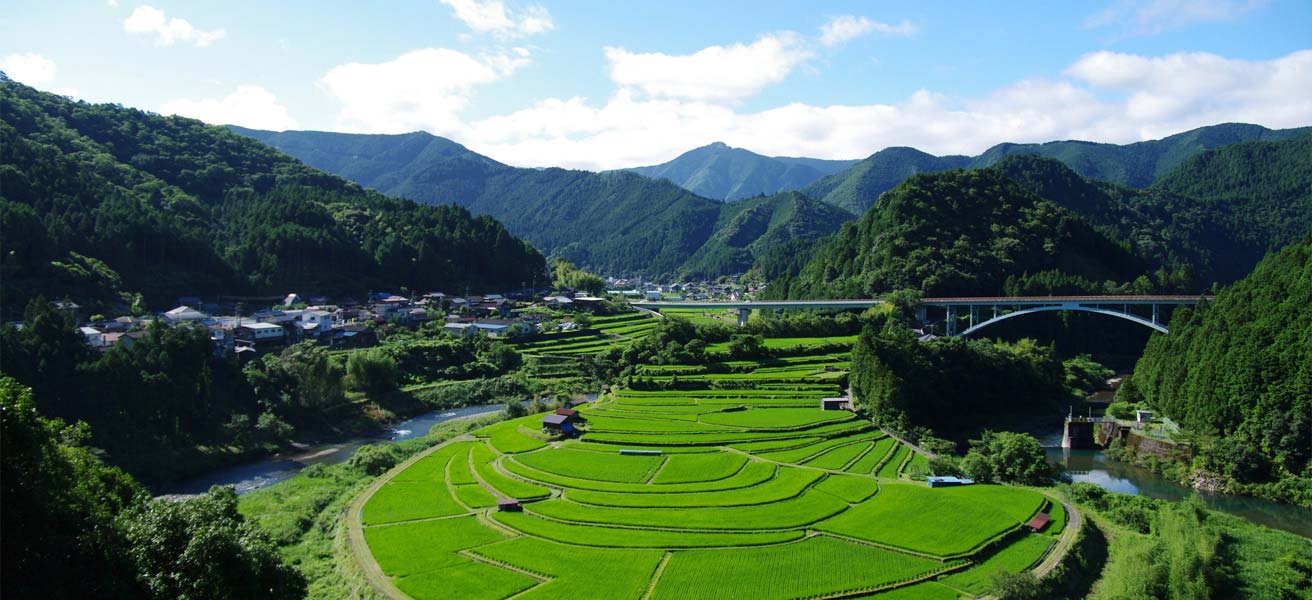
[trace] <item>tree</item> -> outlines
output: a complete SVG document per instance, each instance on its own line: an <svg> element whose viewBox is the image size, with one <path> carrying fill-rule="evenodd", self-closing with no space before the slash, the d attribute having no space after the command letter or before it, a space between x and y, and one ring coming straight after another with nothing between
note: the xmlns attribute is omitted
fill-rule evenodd
<svg viewBox="0 0 1312 600"><path fill-rule="evenodd" d="M735 334L731 339L729 343L729 353L732 358L739 359L747 359L763 357L767 353L762 336L751 334Z"/></svg>
<svg viewBox="0 0 1312 600"><path fill-rule="evenodd" d="M353 353L348 360L346 368L349 383L351 388L365 393L368 397L377 397L390 392L396 389L398 373L396 361L381 349L372 349Z"/></svg>
<svg viewBox="0 0 1312 600"><path fill-rule="evenodd" d="M1014 573L1003 571L994 574L992 578L992 585L991 590L992 594L1001 600L1038 600L1049 597L1042 583L1030 572Z"/></svg>
<svg viewBox="0 0 1312 600"><path fill-rule="evenodd" d="M1042 448L1033 436L1021 433L985 431L980 439L971 441L972 448L961 462L961 469L974 480L975 475L987 475L978 480L989 481L995 478L1001 481L1029 485L1041 485L1050 482L1052 472Z"/></svg>
<svg viewBox="0 0 1312 600"><path fill-rule="evenodd" d="M119 518L131 547L129 553L138 571L138 576L153 598L186 598L195 600L237 598L299 599L306 593L304 577L292 567L282 563L274 545L238 513L236 492L230 487L215 487L207 494L186 501L153 500Z"/></svg>

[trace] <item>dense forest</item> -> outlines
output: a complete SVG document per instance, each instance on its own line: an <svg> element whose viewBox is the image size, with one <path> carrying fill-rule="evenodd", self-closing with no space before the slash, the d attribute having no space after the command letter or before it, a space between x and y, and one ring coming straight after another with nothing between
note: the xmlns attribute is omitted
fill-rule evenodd
<svg viewBox="0 0 1312 600"><path fill-rule="evenodd" d="M5 232L1 277L6 281L0 303L10 319L36 294L88 303L94 309L143 301L150 306L166 306L180 296L221 294L356 293L399 285L419 289L513 289L545 277L545 261L536 250L509 234L500 223L454 206L426 206L386 197L307 166L250 139L190 119L161 116L116 105L76 102L0 78L0 226Z"/></svg>
<svg viewBox="0 0 1312 600"><path fill-rule="evenodd" d="M995 168L971 171L960 170L912 177L884 196L880 203L821 245L809 263L794 277L784 276L772 282L767 292L774 298L838 297L845 298L868 297L899 289L915 289L927 296L1071 293L1116 290L1146 275L1147 263L1100 233L1082 219L1019 186Z"/></svg>
<svg viewBox="0 0 1312 600"><path fill-rule="evenodd" d="M663 179L651 179L626 170L600 173L555 168L527 169L505 166L448 140L423 133L388 136L292 131L282 133L233 128L236 132L258 139L311 164L385 193L434 204L456 203L478 214L491 215L543 251L593 271L608 274L640 274L650 277L683 275L713 277L747 270L757 255L792 239L811 239L833 233L843 221L853 218L847 212L786 194L726 203L702 197ZM790 161L816 168L809 160L780 158L767 161Z"/></svg>
<svg viewBox="0 0 1312 600"><path fill-rule="evenodd" d="M1312 238L1306 238L1263 260L1250 276L1221 291L1214 302L1177 314L1170 323L1171 335L1152 337L1129 382L1120 391L1119 400L1146 403L1197 435L1195 466L1222 478L1232 490L1264 494L1312 508L1312 302Z"/></svg>

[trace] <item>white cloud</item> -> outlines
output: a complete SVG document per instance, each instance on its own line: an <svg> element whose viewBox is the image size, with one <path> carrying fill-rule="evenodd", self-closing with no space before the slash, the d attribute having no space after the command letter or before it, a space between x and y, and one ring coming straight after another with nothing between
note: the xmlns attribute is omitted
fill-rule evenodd
<svg viewBox="0 0 1312 600"><path fill-rule="evenodd" d="M457 139L474 150L510 164L605 169L660 163L698 145L718 140L768 155L801 155L828 158L860 158L888 146L912 146L937 154L976 154L997 143L1076 139L1121 143L1157 138L1200 126L1232 121L1249 122L1277 128L1312 125L1312 49L1265 61L1245 61L1208 54L1176 54L1153 57L1101 52L1080 57L1058 79L1026 78L978 97L952 97L921 89L898 103L818 106L796 103L751 113L739 112L730 106L694 98L645 97L624 87L600 104L579 97L544 100L526 109L456 127Z"/></svg>
<svg viewBox="0 0 1312 600"><path fill-rule="evenodd" d="M820 43L825 46L830 47L838 46L851 40L873 32L877 32L884 35L904 37L914 35L920 28L906 19L895 25L873 21L863 16L844 15L832 18L821 27Z"/></svg>
<svg viewBox="0 0 1312 600"><path fill-rule="evenodd" d="M513 53L475 57L458 51L441 48L428 48L408 52L391 61L374 64L351 63L335 66L318 83L344 105L336 121L341 130L396 133L421 129L440 134L452 134L460 130L461 124L458 114L468 103L473 88L500 80L531 61L526 49L516 48Z"/></svg>
<svg viewBox="0 0 1312 600"><path fill-rule="evenodd" d="M706 101L736 100L754 95L767 85L783 80L798 65L811 57L812 52L797 35L791 32L760 36L751 45L712 46L688 55L669 55L662 53L634 53L618 47L604 48L611 79L622 88L640 91L650 96Z"/></svg>
<svg viewBox="0 0 1312 600"><path fill-rule="evenodd" d="M298 122L289 115L287 108L278 103L274 94L259 85L239 85L234 91L221 99L176 100L165 103L159 111L163 114L174 114L195 118L213 124L232 124L253 128L279 131L298 128Z"/></svg>
<svg viewBox="0 0 1312 600"><path fill-rule="evenodd" d="M546 8L538 4L531 4L520 10L511 10L500 0L439 0L452 9L455 17L466 24L474 33L491 34L503 38L518 38L553 30L555 26L550 14Z"/></svg>
<svg viewBox="0 0 1312 600"><path fill-rule="evenodd" d="M56 72L56 65L54 61L39 54L29 52L27 53L12 53L0 58L0 71L3 71L13 80L35 87L44 86L54 80Z"/></svg>
<svg viewBox="0 0 1312 600"><path fill-rule="evenodd" d="M1110 27L1120 29L1122 36L1151 35L1200 23L1231 21L1265 5L1267 0L1119 0L1102 11L1091 16L1084 21L1083 26L1088 29L1094 29Z"/></svg>
<svg viewBox="0 0 1312 600"><path fill-rule="evenodd" d="M119 6L119 0L106 0L106 4L110 7L114 7L115 8Z"/></svg>
<svg viewBox="0 0 1312 600"><path fill-rule="evenodd" d="M152 35L156 36L155 43L160 46L170 46L177 42L190 43L198 47L207 47L226 35L224 28L207 31L198 29L185 19L175 18L168 19L163 11L148 5L140 5L123 22L124 29L127 33Z"/></svg>

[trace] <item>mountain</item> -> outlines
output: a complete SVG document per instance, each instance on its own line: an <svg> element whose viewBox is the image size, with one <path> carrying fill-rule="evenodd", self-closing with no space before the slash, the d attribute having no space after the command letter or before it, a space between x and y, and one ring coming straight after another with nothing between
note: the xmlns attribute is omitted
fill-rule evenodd
<svg viewBox="0 0 1312 600"><path fill-rule="evenodd" d="M386 193L432 204L454 203L500 220L514 234L525 238L546 253L556 255L589 269L610 274L636 273L656 275L692 272L710 277L745 270L755 254L795 234L811 238L833 233L851 215L806 201L757 199L747 205L753 218L733 219L745 209L694 194L666 180L654 179L624 170L599 173L555 168L531 169L509 167L442 138L423 133L396 135L362 135L319 132L271 132L234 128L236 132L261 140L318 168L325 169ZM760 221L769 225L754 236L744 233ZM803 168L809 159L779 159L798 161Z"/></svg>
<svg viewBox="0 0 1312 600"><path fill-rule="evenodd" d="M1229 123L1199 128L1161 139L1122 145L1076 141L1061 141L1038 144L1000 143L976 157L950 156L938 157L910 148L889 148L878 152L848 169L821 179L802 189L807 195L859 214L874 204L878 196L912 175L958 168L981 168L990 166L1011 155L1032 154L1059 160L1082 176L1136 188L1146 187L1189 158L1207 150L1243 141L1281 141L1312 131L1312 127L1272 130L1256 125Z"/></svg>
<svg viewBox="0 0 1312 600"><path fill-rule="evenodd" d="M648 177L668 180L686 189L704 197L729 201L799 189L816 180L852 166L856 160L829 160L805 158L767 157L742 149L730 147L719 141L687 152L668 162L658 165L625 169Z"/></svg>
<svg viewBox="0 0 1312 600"><path fill-rule="evenodd" d="M884 195L883 200L822 244L796 277L782 276L771 283L767 292L770 297L867 297L899 289L914 289L931 296L974 295L998 295L1020 289L1033 293L1098 289L1131 281L1145 273L1146 263L1096 230L1083 219L1021 187L995 168L914 175Z"/></svg>
<svg viewBox="0 0 1312 600"><path fill-rule="evenodd" d="M919 173L931 173L966 167L970 161L969 157L955 156L937 157L909 147L892 147L879 151L844 171L830 175L811 184L803 189L803 193L813 198L845 209L855 214L861 214L874 204L879 195L892 188L907 178Z"/></svg>
<svg viewBox="0 0 1312 600"><path fill-rule="evenodd" d="M450 206L427 206L387 197L313 168L248 138L191 119L162 116L116 105L76 102L18 84L0 75L0 227L4 232L2 303L8 315L21 310L30 296L71 297L99 308L124 300L124 294L141 293L148 305L167 305L180 296L229 294L350 293L404 286L419 289L510 289L546 275L543 256L490 217L475 217L466 209Z"/></svg>
<svg viewBox="0 0 1312 600"><path fill-rule="evenodd" d="M719 274L745 272L752 266L756 258L772 248L783 247L790 242L813 240L832 234L853 217L851 213L830 205L815 201L797 192L786 192L771 196L751 198L725 205L721 211L710 239L690 257L681 270L681 274L690 277L712 277Z"/></svg>
<svg viewBox="0 0 1312 600"><path fill-rule="evenodd" d="M1212 303L1177 313L1169 324L1171 336L1153 336L1117 400L1142 401L1200 436L1196 438L1194 466L1215 474L1235 492L1261 494L1306 507L1312 507L1312 347L1312 237L1305 237L1261 261L1249 276L1222 290Z"/></svg>

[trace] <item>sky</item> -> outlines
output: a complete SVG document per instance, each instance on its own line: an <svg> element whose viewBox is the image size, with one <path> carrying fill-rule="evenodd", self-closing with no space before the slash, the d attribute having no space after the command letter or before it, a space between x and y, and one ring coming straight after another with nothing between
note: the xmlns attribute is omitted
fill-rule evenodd
<svg viewBox="0 0 1312 600"><path fill-rule="evenodd" d="M91 102L109 102L211 122L274 130L305 129L362 133L432 132L507 164L599 170L655 164L716 140L771 156L860 159L888 146L910 146L936 154L976 154L997 143L1076 139L1127 144L1221 122L1248 122L1278 128L1312 125L1312 2L1305 0L1162 0L955 2L777 2L493 0L285 1L174 2L165 0L8 0L0 16L0 70L27 85Z"/></svg>

